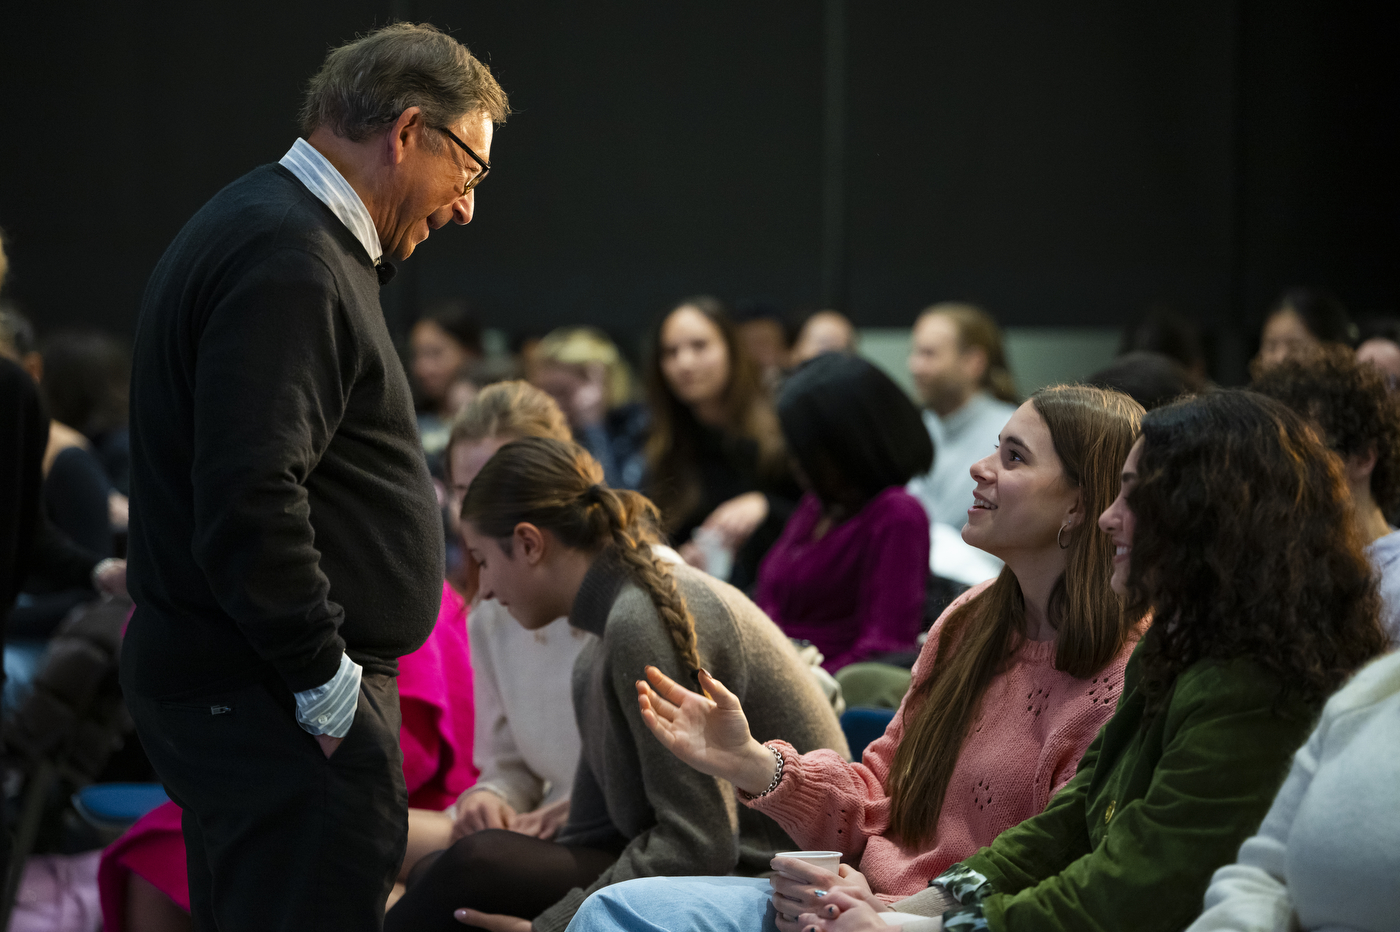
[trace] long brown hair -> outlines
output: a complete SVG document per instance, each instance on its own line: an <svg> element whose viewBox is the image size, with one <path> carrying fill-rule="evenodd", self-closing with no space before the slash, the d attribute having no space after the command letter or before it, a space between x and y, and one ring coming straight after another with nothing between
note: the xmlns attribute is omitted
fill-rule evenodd
<svg viewBox="0 0 1400 932"><path fill-rule="evenodd" d="M1127 612L1109 586L1114 545L1097 524L1097 517L1117 496L1123 464L1136 437L1142 412L1141 406L1122 393L1080 385L1064 385L1040 390L1029 399L1046 423L1067 482L1079 489L1085 519L1068 537L1065 570L1053 588L1048 607L1049 620L1057 632L1055 668L1082 679L1099 672L1118 655L1144 613ZM940 628L934 669L909 698L903 714L905 731L892 763L889 783L891 831L908 847L929 840L936 829L946 791L965 736L976 717L984 691L1027 637L1024 599L1019 582L1010 569L1004 569L992 586L948 616Z"/></svg>
<svg viewBox="0 0 1400 932"><path fill-rule="evenodd" d="M702 426L689 406L680 400L668 386L663 372L661 337L666 321L678 311L690 307L704 316L720 332L728 354L729 380L724 393L725 430L738 441L751 441L757 445L760 474L781 476L786 461L782 439L772 401L764 391L758 367L744 349L723 302L709 295L684 299L663 317L653 332L648 363L647 392L652 421L646 452L650 475L648 490L660 509L666 530L674 530L700 502L701 488L696 463Z"/></svg>
<svg viewBox="0 0 1400 932"><path fill-rule="evenodd" d="M654 555L653 547L658 541L658 512L653 504L637 492L610 489L603 484L603 467L578 444L534 436L506 444L490 459L473 481L463 502L462 519L473 523L483 534L498 540L508 555L516 526L524 521L553 533L564 546L590 551L612 548L636 584L651 598L686 670L701 668L693 617L676 583L669 565Z"/></svg>
<svg viewBox="0 0 1400 932"><path fill-rule="evenodd" d="M1145 418L1137 481L1127 499L1136 519L1128 587L1130 605L1152 610L1158 622L1145 638L1141 656L1143 683L1150 713L1163 707L1179 674L1201 660L1248 658L1278 678L1281 706L1292 699L1316 707L1365 661L1386 650L1387 641L1378 619L1380 600L1353 516L1341 464L1300 416L1277 401L1247 390L1217 391L1155 410Z"/></svg>

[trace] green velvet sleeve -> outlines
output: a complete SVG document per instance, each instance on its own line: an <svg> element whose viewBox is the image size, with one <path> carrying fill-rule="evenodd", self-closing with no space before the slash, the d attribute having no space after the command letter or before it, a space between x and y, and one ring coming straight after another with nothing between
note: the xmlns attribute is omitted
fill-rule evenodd
<svg viewBox="0 0 1400 932"><path fill-rule="evenodd" d="M1130 929L1140 932L1178 931L1199 914L1211 872L1233 859L1240 843L1257 828L1277 790L1295 750L1305 740L1313 718L1305 711L1280 713L1275 682L1247 663L1202 663L1183 674L1160 723L1142 726L1149 739L1130 746L1117 762L1095 761L1111 770L1096 779L1087 765L1043 815L1005 833L968 862L988 875L997 891L982 902L988 926L997 932L1105 932ZM1151 763L1139 781L1124 776Z"/></svg>

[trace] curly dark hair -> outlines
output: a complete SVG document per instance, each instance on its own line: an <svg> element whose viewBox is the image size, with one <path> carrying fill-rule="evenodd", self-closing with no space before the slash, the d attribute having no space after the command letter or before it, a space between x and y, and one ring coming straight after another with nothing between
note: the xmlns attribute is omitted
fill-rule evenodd
<svg viewBox="0 0 1400 932"><path fill-rule="evenodd" d="M1328 453L1306 421L1281 403L1248 390L1222 390L1151 411L1143 419L1137 483L1126 499L1136 517L1128 591L1129 608L1154 611L1155 622L1144 639L1141 661L1149 712L1162 708L1178 675L1201 660L1248 658L1279 678L1281 705L1297 700L1315 708L1364 662L1388 649L1379 619L1380 597L1350 512L1349 496L1338 459Z"/></svg>
<svg viewBox="0 0 1400 932"><path fill-rule="evenodd" d="M1251 388L1279 401L1317 425L1327 446L1344 458L1375 451L1376 463L1371 478L1371 494L1382 511L1391 515L1400 505L1400 408L1388 391L1384 376L1374 367L1358 363L1352 350L1339 346L1326 346L1307 357L1286 360L1260 374Z"/></svg>

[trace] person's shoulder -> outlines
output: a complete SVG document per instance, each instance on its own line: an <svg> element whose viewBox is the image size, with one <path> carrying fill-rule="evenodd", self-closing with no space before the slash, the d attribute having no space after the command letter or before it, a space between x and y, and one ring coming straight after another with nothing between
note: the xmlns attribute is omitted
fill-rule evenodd
<svg viewBox="0 0 1400 932"><path fill-rule="evenodd" d="M235 242L241 240L270 251L289 250L325 257L349 251L335 232L336 217L283 166L270 164L258 167L231 183L208 201L191 222L190 232Z"/></svg>
<svg viewBox="0 0 1400 932"><path fill-rule="evenodd" d="M1183 720L1203 714L1207 716L1224 715L1267 708L1282 712L1291 711L1316 716L1317 706L1307 710L1279 704L1285 687L1278 675L1251 658L1237 657L1229 659L1207 658L1193 664L1179 674L1172 689L1167 712L1169 719Z"/></svg>
<svg viewBox="0 0 1400 932"><path fill-rule="evenodd" d="M919 499L908 492L904 486L890 486L879 493L869 502L868 513L888 521L920 526L927 533L929 523L927 513Z"/></svg>
<svg viewBox="0 0 1400 932"><path fill-rule="evenodd" d="M1400 693L1400 651L1392 651L1373 660L1359 671L1327 701L1324 711L1324 718L1333 718L1376 705Z"/></svg>
<svg viewBox="0 0 1400 932"><path fill-rule="evenodd" d="M1392 530L1391 532L1377 539L1366 547L1366 553L1370 561L1375 568L1383 572L1395 569L1400 560L1400 530Z"/></svg>

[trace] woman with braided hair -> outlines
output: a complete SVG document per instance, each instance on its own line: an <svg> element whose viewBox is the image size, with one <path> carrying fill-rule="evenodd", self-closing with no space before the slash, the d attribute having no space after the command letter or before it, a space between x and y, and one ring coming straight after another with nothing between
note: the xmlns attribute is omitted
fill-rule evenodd
<svg viewBox="0 0 1400 932"><path fill-rule="evenodd" d="M676 566L657 556L658 514L651 502L637 493L606 488L600 465L579 446L547 438L527 438L504 445L472 481L462 506L463 538L478 567L482 597L498 599L525 629L536 629L567 615L570 625L598 636L580 654L573 671L573 701L582 743L568 821L551 842L497 829L478 832L456 842L423 873L386 917L386 930L459 930L462 924L506 932L563 930L588 894L606 885L637 877L701 873L753 875L766 870L773 853L795 845L768 816L734 805L732 786L694 770L671 755L648 730L636 701L636 682L650 666L679 681L697 683L709 671L754 710L749 725L762 740L783 737L803 752L822 748L847 753L839 725L819 687L782 632L740 591L688 566Z"/></svg>

